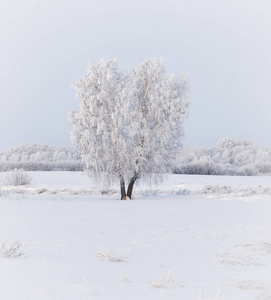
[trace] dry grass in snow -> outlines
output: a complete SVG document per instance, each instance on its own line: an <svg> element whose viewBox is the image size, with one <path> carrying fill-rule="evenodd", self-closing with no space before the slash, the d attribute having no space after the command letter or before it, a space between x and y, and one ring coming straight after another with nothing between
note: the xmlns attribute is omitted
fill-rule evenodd
<svg viewBox="0 0 271 300"><path fill-rule="evenodd" d="M95 253L95 257L103 261L112 262L124 262L125 260L125 253L126 255L129 251L128 250L120 251L108 250L104 249L99 252Z"/></svg>
<svg viewBox="0 0 271 300"><path fill-rule="evenodd" d="M0 257L3 258L16 258L24 255L24 253L20 251L22 245L20 242L16 241L17 242L14 242L9 245L8 246L7 242L3 242L0 246Z"/></svg>
<svg viewBox="0 0 271 300"><path fill-rule="evenodd" d="M217 263L226 265L237 266L260 266L262 265L257 257L254 256L249 253L243 251L243 249L233 248L234 249L225 250L219 249L217 255Z"/></svg>
<svg viewBox="0 0 271 300"><path fill-rule="evenodd" d="M236 266L259 266L263 265L261 261L261 256L271 254L271 243L257 241L255 242L239 244L232 248L227 250L221 250L223 249L218 250L217 257L217 263L222 264Z"/></svg>
<svg viewBox="0 0 271 300"><path fill-rule="evenodd" d="M173 275L172 271L167 271L169 272L163 273L161 277L153 281L151 285L154 288L160 288L164 289L169 287L171 286L175 286L176 284L174 278L173 280Z"/></svg>

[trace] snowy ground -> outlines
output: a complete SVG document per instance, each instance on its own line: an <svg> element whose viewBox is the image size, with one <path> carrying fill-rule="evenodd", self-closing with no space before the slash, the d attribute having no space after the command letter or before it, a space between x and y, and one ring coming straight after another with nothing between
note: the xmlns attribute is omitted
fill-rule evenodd
<svg viewBox="0 0 271 300"><path fill-rule="evenodd" d="M191 300L258 300L271 299L271 177L240 177L171 175L160 187L136 187L135 199L131 201L120 201L117 187L107 190L92 186L89 179L80 173L58 172L32 172L33 180L30 187L1 187L0 210L0 243L5 242L0 249L0 299L8 300L27 299L126 299ZM11 244L17 241L24 245L14 254L8 251ZM23 252L21 256L8 258L4 256L17 254Z"/></svg>

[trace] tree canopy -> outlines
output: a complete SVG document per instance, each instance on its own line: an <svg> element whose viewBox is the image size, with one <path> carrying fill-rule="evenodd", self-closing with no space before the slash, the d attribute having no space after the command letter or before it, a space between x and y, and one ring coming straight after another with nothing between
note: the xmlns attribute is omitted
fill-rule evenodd
<svg viewBox="0 0 271 300"><path fill-rule="evenodd" d="M116 179L120 181L121 193L121 199L131 198L135 181L144 178L157 180L162 174L171 170L177 154L181 146L184 135L183 124L188 114L189 101L188 96L190 86L186 75L175 76L166 72L162 59L154 58L142 62L129 72L119 70L116 59L110 60L101 60L96 64L89 62L86 76L77 80L74 86L77 92L77 96L80 100L79 109L70 113L70 120L74 128L72 132L72 140L78 147L82 154L82 158L90 175L96 179L111 182ZM128 184L128 188L126 192L126 184Z"/></svg>

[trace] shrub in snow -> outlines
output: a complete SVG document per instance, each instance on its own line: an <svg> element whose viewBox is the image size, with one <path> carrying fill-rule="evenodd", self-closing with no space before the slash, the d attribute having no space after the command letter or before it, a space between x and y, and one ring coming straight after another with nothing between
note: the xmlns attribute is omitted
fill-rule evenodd
<svg viewBox="0 0 271 300"><path fill-rule="evenodd" d="M191 193L192 192L187 189L181 189L177 191L176 194L179 195L190 195Z"/></svg>
<svg viewBox="0 0 271 300"><path fill-rule="evenodd" d="M271 173L271 164L269 163L258 163L258 165L257 163L255 167L258 171L258 173L263 174Z"/></svg>
<svg viewBox="0 0 271 300"><path fill-rule="evenodd" d="M32 176L28 173L21 169L19 170L16 169L8 173L7 174L5 178L5 183L8 185L16 186L25 185L29 185L32 181Z"/></svg>
<svg viewBox="0 0 271 300"><path fill-rule="evenodd" d="M200 193L205 194L229 194L233 192L234 192L233 188L229 186L214 186L206 185L208 186L204 186L200 191Z"/></svg>
<svg viewBox="0 0 271 300"><path fill-rule="evenodd" d="M205 161L194 161L196 162L191 162L186 164L179 168L176 168L174 171L175 174L189 174L208 175L218 175L222 173L222 171L219 165L211 162Z"/></svg>
<svg viewBox="0 0 271 300"><path fill-rule="evenodd" d="M20 252L22 245L20 242L17 241L11 244L12 245L7 245L6 241L5 243L4 241L0 246L0 257L5 258L15 258L23 255L25 253Z"/></svg>
<svg viewBox="0 0 271 300"><path fill-rule="evenodd" d="M250 164L251 165L247 165L240 168L240 172L243 173L240 175L247 176L253 176L257 175L257 173L256 169L254 165Z"/></svg>

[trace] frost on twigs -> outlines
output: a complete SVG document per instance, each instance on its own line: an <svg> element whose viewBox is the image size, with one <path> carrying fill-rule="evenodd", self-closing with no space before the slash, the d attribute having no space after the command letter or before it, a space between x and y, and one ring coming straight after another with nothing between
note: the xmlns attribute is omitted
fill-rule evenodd
<svg viewBox="0 0 271 300"><path fill-rule="evenodd" d="M125 261L124 255L128 252L127 250L123 251L119 251L107 250L104 249L94 255L96 256L95 257L103 261L112 262L121 262Z"/></svg>
<svg viewBox="0 0 271 300"><path fill-rule="evenodd" d="M24 253L20 251L20 250L22 246L23 245L19 242L17 241L9 245L5 242L3 242L0 246L0 257L3 258L16 258L24 255Z"/></svg>

